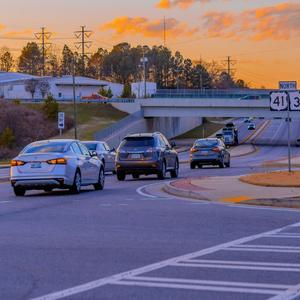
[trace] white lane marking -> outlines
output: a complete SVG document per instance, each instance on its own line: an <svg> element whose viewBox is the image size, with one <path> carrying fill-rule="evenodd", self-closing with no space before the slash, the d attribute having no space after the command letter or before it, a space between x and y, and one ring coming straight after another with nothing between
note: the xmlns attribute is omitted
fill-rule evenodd
<svg viewBox="0 0 300 300"><path fill-rule="evenodd" d="M225 251L240 251L257 252L270 252L287 253L300 253L300 250L293 250L275 249L269 249L249 248L250 249L244 248L232 248L234 247L230 248L222 249Z"/></svg>
<svg viewBox="0 0 300 300"><path fill-rule="evenodd" d="M109 284L113 284L119 281L133 276L137 276L143 274L156 270L161 269L175 263L188 260L210 254L232 246L249 242L253 241L262 237L267 234L276 234L286 229L290 228L290 226L287 226L270 231L242 238L229 242L221 244L205 249L187 254L165 260L145 266L125 272L114 275L89 282L46 295L32 299L35 300L52 300L61 299L73 295L78 294Z"/></svg>
<svg viewBox="0 0 300 300"><path fill-rule="evenodd" d="M276 296L269 299L270 300L291 300L296 299L299 295L300 297L300 284L297 285L292 287L287 290L288 291L283 292Z"/></svg>
<svg viewBox="0 0 300 300"><path fill-rule="evenodd" d="M219 264L221 265L214 264L210 264L188 263L184 263L178 262L180 263L175 263L171 265L177 267L182 267L205 268L226 269L248 270L260 270L264 271L281 272L300 272L300 268L291 268L275 267L251 266L233 265Z"/></svg>
<svg viewBox="0 0 300 300"><path fill-rule="evenodd" d="M288 263L261 262L253 261L233 261L219 260L193 259L186 262L199 263L203 263L220 264L239 265L248 265L261 266L265 266L292 267L300 267L300 264Z"/></svg>
<svg viewBox="0 0 300 300"><path fill-rule="evenodd" d="M155 277L137 276L139 277L132 277L125 280L136 281L140 281L161 282L182 283L193 284L209 285L218 286L226 286L245 287L262 288L283 289L287 289L292 287L292 285L272 284L257 283L241 282L223 281L203 280L187 279L177 278Z"/></svg>
<svg viewBox="0 0 300 300"><path fill-rule="evenodd" d="M288 246L266 245L259 245L253 244L249 244L247 245L243 245L233 246L236 248L255 248L272 249L278 249L295 250L300 250L300 247L296 246Z"/></svg>
<svg viewBox="0 0 300 300"><path fill-rule="evenodd" d="M296 223L291 226L292 227L300 227L300 222L298 223Z"/></svg>
<svg viewBox="0 0 300 300"><path fill-rule="evenodd" d="M14 201L0 201L0 204L11 203Z"/></svg>
<svg viewBox="0 0 300 300"><path fill-rule="evenodd" d="M249 289L245 288L223 287L203 286L199 285L181 284L161 283L141 282L119 281L112 284L119 285L135 286L148 287L171 288L176 289L199 290L204 291L231 292L248 293L277 295L279 291L278 290L264 289Z"/></svg>
<svg viewBox="0 0 300 300"><path fill-rule="evenodd" d="M170 197L156 196L149 194L144 191L145 189L153 186L160 185L163 183L163 184L167 184L172 181L164 181L166 182L161 182L157 183L149 184L142 186L136 189L136 192L140 195L144 197L152 198L155 199L153 198L159 199L157 198L166 199L171 199Z"/></svg>

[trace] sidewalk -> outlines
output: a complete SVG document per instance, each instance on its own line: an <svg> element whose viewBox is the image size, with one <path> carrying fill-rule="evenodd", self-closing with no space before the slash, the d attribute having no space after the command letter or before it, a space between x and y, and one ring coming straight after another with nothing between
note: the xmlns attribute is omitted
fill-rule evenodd
<svg viewBox="0 0 300 300"><path fill-rule="evenodd" d="M238 181L240 176L232 176L228 177L205 177L194 179L185 179L174 181L164 186L164 190L168 193L176 196L202 200L227 203L237 203L257 205L284 206L282 207L295 207L300 208L300 188L272 187L273 188L267 187L256 186Z"/></svg>

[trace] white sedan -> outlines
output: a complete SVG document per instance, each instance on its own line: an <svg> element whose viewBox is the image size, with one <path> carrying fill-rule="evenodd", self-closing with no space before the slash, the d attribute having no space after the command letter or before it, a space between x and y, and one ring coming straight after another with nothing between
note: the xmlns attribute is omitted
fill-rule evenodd
<svg viewBox="0 0 300 300"><path fill-rule="evenodd" d="M49 192L56 188L63 189L68 189L73 193L80 193L81 187L84 186L93 185L96 190L103 190L105 181L104 166L97 156L93 156L83 144L76 140L48 140L44 141L40 141L29 144L18 156L11 161L11 176L10 180L16 196L24 196L27 190L42 190Z"/></svg>

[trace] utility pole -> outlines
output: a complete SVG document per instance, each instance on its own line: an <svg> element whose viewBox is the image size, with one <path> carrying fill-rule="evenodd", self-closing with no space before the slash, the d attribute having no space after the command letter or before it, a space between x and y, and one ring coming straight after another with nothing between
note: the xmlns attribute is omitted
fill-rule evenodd
<svg viewBox="0 0 300 300"><path fill-rule="evenodd" d="M140 61L141 61L142 64L143 62L143 71L144 87L144 97L146 100L147 94L147 83L146 79L147 81L146 74L146 63L148 62L148 58L146 56L145 58L145 53L143 48L143 56Z"/></svg>
<svg viewBox="0 0 300 300"><path fill-rule="evenodd" d="M76 49L81 49L82 67L82 74L84 77L85 73L85 61L86 55L90 54L88 53L86 53L86 48L87 49L91 48L92 44L92 41L86 40L87 39L91 37L92 33L92 31L84 29L87 27L85 26L81 26L81 30L77 31L74 32L76 38L81 40L77 42L75 42L75 45Z"/></svg>
<svg viewBox="0 0 300 300"><path fill-rule="evenodd" d="M73 96L73 109L74 127L74 137L77 141L78 136L77 125L77 108L76 91L75 74L75 56L73 53L72 70L72 78Z"/></svg>
<svg viewBox="0 0 300 300"><path fill-rule="evenodd" d="M227 56L227 59L222 62L226 63L227 66L226 71L229 76L232 76L232 74L235 70L232 67L236 64L236 60L232 60L231 57L231 56Z"/></svg>
<svg viewBox="0 0 300 300"><path fill-rule="evenodd" d="M49 48L51 45L51 43L47 42L50 38L51 38L52 34L51 32L46 32L46 28L42 26L41 31L42 32L36 33L34 34L36 39L42 42L39 43L40 47L41 45L42 53L42 76L45 76L45 72L46 56L46 52Z"/></svg>

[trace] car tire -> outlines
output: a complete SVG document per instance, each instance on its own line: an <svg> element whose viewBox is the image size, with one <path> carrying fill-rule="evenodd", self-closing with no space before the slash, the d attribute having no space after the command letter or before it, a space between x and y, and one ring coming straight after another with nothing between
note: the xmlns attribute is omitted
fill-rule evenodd
<svg viewBox="0 0 300 300"><path fill-rule="evenodd" d="M104 169L105 168L101 167L98 178L98 182L95 184L94 185L94 189L98 191L101 190L105 189L104 188L105 182L105 174Z"/></svg>
<svg viewBox="0 0 300 300"><path fill-rule="evenodd" d="M73 194L79 194L81 190L81 175L79 171L77 170L74 177L73 185L71 186L70 191Z"/></svg>
<svg viewBox="0 0 300 300"><path fill-rule="evenodd" d="M161 169L159 171L158 176L157 174L158 178L158 179L163 180L166 178L166 163L164 162L163 161Z"/></svg>
<svg viewBox="0 0 300 300"><path fill-rule="evenodd" d="M231 162L230 157L228 161L225 165L227 168L230 168Z"/></svg>
<svg viewBox="0 0 300 300"><path fill-rule="evenodd" d="M176 158L175 166L173 170L172 170L170 174L171 174L171 178L178 178L179 170L179 163L177 159Z"/></svg>
<svg viewBox="0 0 300 300"><path fill-rule="evenodd" d="M14 190L15 196L20 197L21 197L25 196L26 190L23 188L18 187L14 187Z"/></svg>
<svg viewBox="0 0 300 300"><path fill-rule="evenodd" d="M124 181L126 177L126 176L125 172L123 172L117 171L117 179L120 181Z"/></svg>
<svg viewBox="0 0 300 300"><path fill-rule="evenodd" d="M221 168L225 168L224 158L224 156L219 164L220 169Z"/></svg>
<svg viewBox="0 0 300 300"><path fill-rule="evenodd" d="M197 168L196 167L196 164L192 162L190 164L190 168L193 169Z"/></svg>
<svg viewBox="0 0 300 300"><path fill-rule="evenodd" d="M133 179L139 179L140 175L138 174L132 174Z"/></svg>

